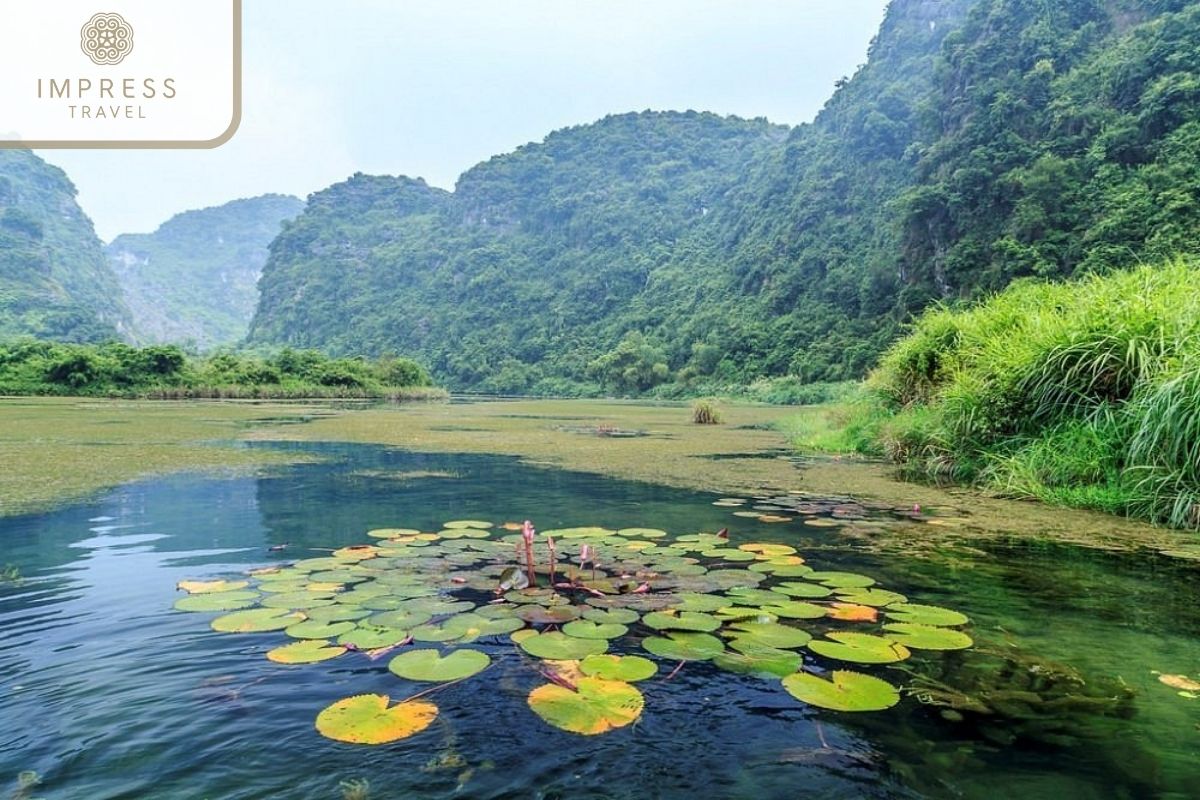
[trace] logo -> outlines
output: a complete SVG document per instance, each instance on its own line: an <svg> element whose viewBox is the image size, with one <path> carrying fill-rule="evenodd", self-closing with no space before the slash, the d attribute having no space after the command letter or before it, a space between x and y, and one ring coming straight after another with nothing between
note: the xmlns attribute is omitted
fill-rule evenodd
<svg viewBox="0 0 1200 800"><path fill-rule="evenodd" d="M121 15L116 13L97 13L81 28L81 49L96 65L113 65L121 63L133 48L133 29Z"/></svg>

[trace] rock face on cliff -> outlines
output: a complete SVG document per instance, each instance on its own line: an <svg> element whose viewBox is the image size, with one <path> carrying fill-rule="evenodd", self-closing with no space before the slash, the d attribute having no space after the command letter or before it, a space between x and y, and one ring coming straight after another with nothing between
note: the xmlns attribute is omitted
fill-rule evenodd
<svg viewBox="0 0 1200 800"><path fill-rule="evenodd" d="M290 196L266 195L256 198L236 200L218 207L185 212L174 216L151 234L127 234L119 236L105 249L132 317L132 336L141 343L190 342L203 349L239 342L245 335L258 301L258 281L271 243L286 222L301 212L304 202Z"/></svg>

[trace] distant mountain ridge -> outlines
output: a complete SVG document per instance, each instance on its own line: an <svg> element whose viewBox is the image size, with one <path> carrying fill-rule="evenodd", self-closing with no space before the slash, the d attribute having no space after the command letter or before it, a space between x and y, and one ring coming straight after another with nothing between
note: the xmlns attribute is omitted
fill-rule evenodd
<svg viewBox="0 0 1200 800"><path fill-rule="evenodd" d="M203 349L238 343L245 336L258 301L258 281L271 242L286 222L299 214L305 204L296 197L272 194L233 201L220 206L180 213L149 234L123 234L106 246L106 253L119 282L132 319L131 336L140 343L190 342Z"/></svg>

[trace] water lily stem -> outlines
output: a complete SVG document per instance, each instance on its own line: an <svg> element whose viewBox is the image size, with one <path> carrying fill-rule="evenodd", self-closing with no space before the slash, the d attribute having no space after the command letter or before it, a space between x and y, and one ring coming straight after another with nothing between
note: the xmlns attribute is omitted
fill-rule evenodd
<svg viewBox="0 0 1200 800"><path fill-rule="evenodd" d="M678 674L685 664L687 660L681 660L671 673L664 680L670 680Z"/></svg>

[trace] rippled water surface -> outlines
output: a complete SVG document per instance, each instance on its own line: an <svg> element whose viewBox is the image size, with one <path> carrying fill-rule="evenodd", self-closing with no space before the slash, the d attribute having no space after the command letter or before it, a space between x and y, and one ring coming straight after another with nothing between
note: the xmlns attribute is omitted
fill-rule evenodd
<svg viewBox="0 0 1200 800"><path fill-rule="evenodd" d="M24 579L0 586L0 798L343 798L342 781L367 780L372 800L435 797L504 798L783 798L920 797L1123 798L1200 796L1200 704L1159 683L1153 672L1200 674L1200 571L1184 562L1056 547L1002 546L911 556L878 554L841 528L771 525L732 517L705 495L523 465L499 457L422 455L362 446L303 446L327 458L261 478L188 476L133 484L89 504L40 515L0 520L0 564L16 565ZM950 606L970 614L978 647L962 654L918 654L897 667L870 670L898 684L922 686L924 700L954 697L963 711L928 705L911 696L888 712L850 716L805 707L769 680L728 674L702 663L642 684L647 708L637 724L599 737L580 737L548 727L527 708L524 695L540 681L504 637L479 644L498 663L484 675L437 692L441 715L430 729L408 740L373 748L339 744L317 735L312 720L326 704L350 694L377 692L401 698L421 689L387 672L387 661L348 656L308 666L273 665L263 654L287 638L281 633L236 635L211 632L211 615L173 611L177 582L320 554L319 549L362 543L372 527L438 529L444 520L534 520L541 529L576 525L651 526L677 533L731 527L734 543L777 541L793 544L818 568L863 571L916 601ZM922 525L890 518L881 537L921 537ZM42 783L20 795L16 776L34 770Z"/></svg>

